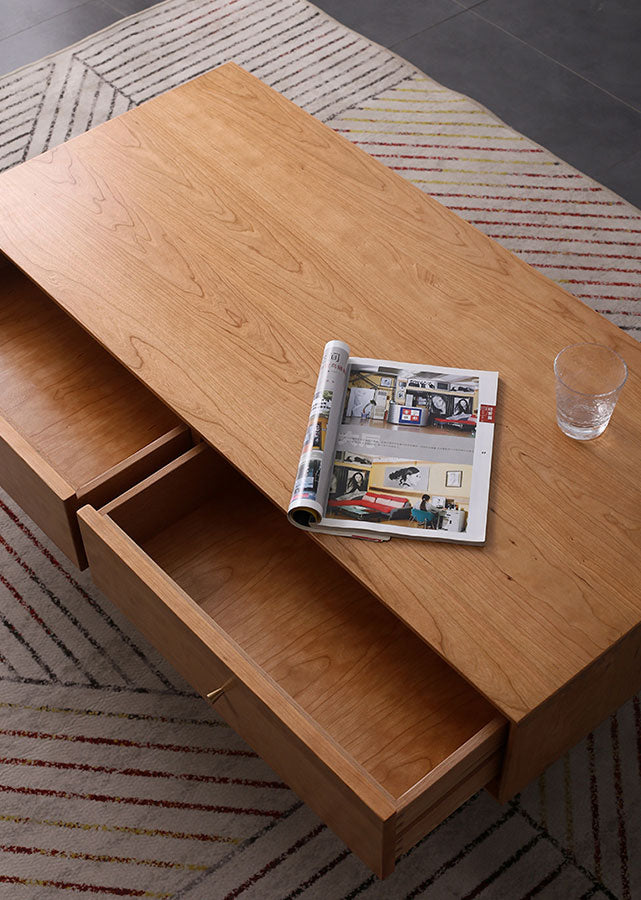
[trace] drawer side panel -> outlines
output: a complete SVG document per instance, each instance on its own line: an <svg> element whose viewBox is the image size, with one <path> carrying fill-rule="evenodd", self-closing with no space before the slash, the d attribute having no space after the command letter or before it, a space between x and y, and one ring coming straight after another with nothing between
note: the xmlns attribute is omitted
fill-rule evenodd
<svg viewBox="0 0 641 900"><path fill-rule="evenodd" d="M78 490L79 506L89 504L98 508L120 495L188 450L193 443L190 431L185 425L179 425L130 456Z"/></svg>
<svg viewBox="0 0 641 900"><path fill-rule="evenodd" d="M641 625L637 625L610 647L593 663L522 722L511 727L498 795L501 802L506 802L552 763L572 747L641 688Z"/></svg>
<svg viewBox="0 0 641 900"><path fill-rule="evenodd" d="M0 418L0 484L23 510L31 517L77 567L86 568L86 562L76 518L77 501L74 490L63 479L6 420Z"/></svg>

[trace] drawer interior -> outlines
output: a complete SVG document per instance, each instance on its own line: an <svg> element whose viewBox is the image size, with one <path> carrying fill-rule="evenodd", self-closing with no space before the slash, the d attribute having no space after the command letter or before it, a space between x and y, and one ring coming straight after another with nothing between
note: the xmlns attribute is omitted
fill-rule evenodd
<svg viewBox="0 0 641 900"><path fill-rule="evenodd" d="M390 794L397 799L497 717L490 704L307 537L288 523L285 516L217 454L200 446L102 510L134 540L322 729Z"/></svg>
<svg viewBox="0 0 641 900"><path fill-rule="evenodd" d="M178 425L178 419L13 264L3 259L0 275L0 413L77 492L107 471Z"/></svg>

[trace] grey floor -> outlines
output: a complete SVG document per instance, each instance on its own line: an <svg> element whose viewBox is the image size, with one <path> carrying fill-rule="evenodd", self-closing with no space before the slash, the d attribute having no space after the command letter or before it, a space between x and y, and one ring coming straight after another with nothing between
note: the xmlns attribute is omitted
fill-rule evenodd
<svg viewBox="0 0 641 900"><path fill-rule="evenodd" d="M480 101L514 127L641 208L641 0L317 0L317 5L348 26L391 49L439 81ZM64 47L124 17L154 4L141 0L0 0L0 75Z"/></svg>

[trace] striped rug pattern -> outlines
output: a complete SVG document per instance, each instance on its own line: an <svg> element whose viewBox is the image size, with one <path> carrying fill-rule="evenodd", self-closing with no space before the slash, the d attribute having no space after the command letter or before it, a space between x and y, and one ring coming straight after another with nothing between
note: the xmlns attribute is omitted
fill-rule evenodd
<svg viewBox="0 0 641 900"><path fill-rule="evenodd" d="M420 896L496 900L641 897L641 705L636 697L505 807L481 791L401 860L393 876L381 884L247 746L190 689L94 588L89 577L74 570L6 495L0 494L0 795L0 900L47 900L67 894L200 900L293 898L393 900ZM516 133L474 102L443 87L393 55L336 23L304 0L168 0L62 52L0 79L0 167L9 167L231 58L238 62L538 268L633 335L640 338L641 214L627 203Z"/></svg>

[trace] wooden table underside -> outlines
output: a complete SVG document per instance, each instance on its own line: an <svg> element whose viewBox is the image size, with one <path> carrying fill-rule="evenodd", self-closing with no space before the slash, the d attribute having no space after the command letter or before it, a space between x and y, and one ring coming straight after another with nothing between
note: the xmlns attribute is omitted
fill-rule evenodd
<svg viewBox="0 0 641 900"><path fill-rule="evenodd" d="M638 469L641 461L641 347L625 334L445 208L233 64L227 64L3 175L0 199L0 248L120 361L283 510L287 508L323 344L332 337L348 341L353 354L434 365L500 370L500 381L487 543L483 548L396 540L384 546L323 536L317 542L478 689L513 723L502 792L505 797L629 695L639 683L641 585ZM610 427L600 439L585 444L568 440L555 425L552 359L561 346L581 340L597 340L616 349L628 362L630 375Z"/></svg>

